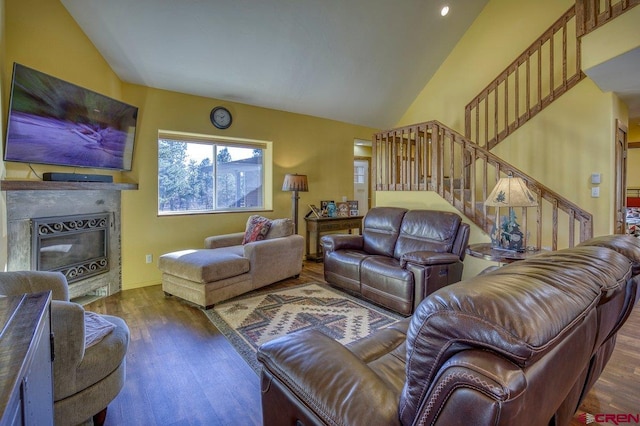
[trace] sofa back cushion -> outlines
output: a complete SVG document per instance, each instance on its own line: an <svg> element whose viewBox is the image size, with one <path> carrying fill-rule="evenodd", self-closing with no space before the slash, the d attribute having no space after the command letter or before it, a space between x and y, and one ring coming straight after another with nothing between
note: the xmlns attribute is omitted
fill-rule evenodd
<svg viewBox="0 0 640 426"><path fill-rule="evenodd" d="M402 221L407 209L394 207L375 207L368 211L364 219L363 226L363 248L367 253L379 255L393 256L396 243L399 234Z"/></svg>
<svg viewBox="0 0 640 426"><path fill-rule="evenodd" d="M282 218L280 219L275 219L271 220L271 224L269 229L265 237L266 240L276 238L286 237L294 234L294 224L291 218Z"/></svg>
<svg viewBox="0 0 640 426"><path fill-rule="evenodd" d="M393 256L399 260L403 254L418 251L451 252L462 220L460 216L452 212L429 210L410 210L404 216Z"/></svg>
<svg viewBox="0 0 640 426"><path fill-rule="evenodd" d="M469 348L495 352L522 368L528 368L542 357L548 354L569 336L586 326L589 331L580 343L580 358L589 359L594 348L598 324L595 309L603 295L603 290L625 285L631 274L631 263L627 257L615 251L600 247L577 247L534 257L502 267L490 273L478 276L443 288L433 293L420 304L412 318L407 334L406 381L401 395L399 412L403 425L412 422L434 378L444 363L454 355ZM570 358L579 354L557 354L554 350L555 355ZM576 366L576 374L580 374L585 366Z"/></svg>

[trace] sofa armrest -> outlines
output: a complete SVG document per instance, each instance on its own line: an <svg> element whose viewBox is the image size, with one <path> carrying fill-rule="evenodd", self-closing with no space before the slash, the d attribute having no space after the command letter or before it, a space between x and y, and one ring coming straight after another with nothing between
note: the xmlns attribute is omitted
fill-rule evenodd
<svg viewBox="0 0 640 426"><path fill-rule="evenodd" d="M204 249L210 249L240 245L241 245L244 237L244 232L235 233L213 236L207 237L204 241Z"/></svg>
<svg viewBox="0 0 640 426"><path fill-rule="evenodd" d="M460 257L458 255L450 253L444 253L429 251L417 251L403 254L400 259L400 263L401 267L405 268L408 262L409 263L426 266L434 265L449 264L460 261Z"/></svg>
<svg viewBox="0 0 640 426"><path fill-rule="evenodd" d="M331 338L316 330L306 330L287 335L264 344L259 348L257 358L263 365L263 379L271 375L281 382L289 397L293 396L297 401L289 401L295 405L300 404L311 409L321 419L327 424L362 425L372 425L376 424L399 425L398 406L399 394L395 391L372 370L345 347ZM281 407L262 404L264 409L277 411L270 413L269 418L276 418Z"/></svg>
<svg viewBox="0 0 640 426"><path fill-rule="evenodd" d="M84 308L77 303L61 301L51 301L51 314L52 330L54 337L54 360L53 364L55 381L54 382L54 397L56 401L78 391L75 388L77 368L84 356L85 342Z"/></svg>
<svg viewBox="0 0 640 426"><path fill-rule="evenodd" d="M304 249L304 238L299 235L296 234L285 237L275 238L247 243L243 247L244 253L244 257L248 259L250 263L250 273L252 277L253 287L256 288L290 277L299 275L302 269Z"/></svg>
<svg viewBox="0 0 640 426"><path fill-rule="evenodd" d="M321 244L325 253L342 249L347 249L362 250L364 246L364 241L363 236L359 235L345 234L329 234L331 235L326 235L321 238Z"/></svg>

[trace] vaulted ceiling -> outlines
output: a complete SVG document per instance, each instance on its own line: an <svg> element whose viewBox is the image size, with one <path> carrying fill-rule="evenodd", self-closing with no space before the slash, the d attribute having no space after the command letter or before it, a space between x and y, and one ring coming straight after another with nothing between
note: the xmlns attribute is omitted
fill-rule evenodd
<svg viewBox="0 0 640 426"><path fill-rule="evenodd" d="M486 0L136 0L60 0L120 78L124 81L141 85L331 119L378 128L389 128L398 121L488 1ZM443 18L439 12L445 3L450 6L450 13Z"/></svg>

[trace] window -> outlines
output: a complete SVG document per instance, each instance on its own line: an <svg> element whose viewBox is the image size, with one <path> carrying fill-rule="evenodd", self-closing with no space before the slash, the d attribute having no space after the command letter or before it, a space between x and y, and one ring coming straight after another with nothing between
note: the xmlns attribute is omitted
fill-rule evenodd
<svg viewBox="0 0 640 426"><path fill-rule="evenodd" d="M266 209L265 196L265 160L269 145L265 143L188 135L160 131L158 139L158 211L160 215L225 211L262 210Z"/></svg>

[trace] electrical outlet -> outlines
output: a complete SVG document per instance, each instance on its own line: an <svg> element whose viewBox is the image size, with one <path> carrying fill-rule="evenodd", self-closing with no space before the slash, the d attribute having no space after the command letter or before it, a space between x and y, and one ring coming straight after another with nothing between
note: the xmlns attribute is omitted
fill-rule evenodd
<svg viewBox="0 0 640 426"><path fill-rule="evenodd" d="M145 257L146 262L147 264L152 263L153 259L153 255L151 254L147 254Z"/></svg>
<svg viewBox="0 0 640 426"><path fill-rule="evenodd" d="M592 187L591 190L591 196L592 198L596 198L600 196L600 188L598 187Z"/></svg>

